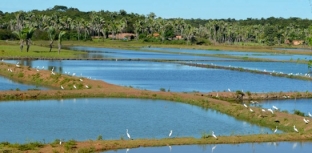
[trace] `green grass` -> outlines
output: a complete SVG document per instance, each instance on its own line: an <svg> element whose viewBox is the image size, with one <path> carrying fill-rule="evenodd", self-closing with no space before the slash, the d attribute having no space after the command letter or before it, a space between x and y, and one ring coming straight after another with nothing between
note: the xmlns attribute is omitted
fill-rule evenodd
<svg viewBox="0 0 312 153"><path fill-rule="evenodd" d="M18 44L12 42L8 43L4 43L3 41L1 42L0 43L0 56L3 58L19 58L21 57L34 58L77 58L78 56L79 55L86 54L85 52L77 51L73 51L65 49L61 49L61 51L59 55L58 52L56 48L55 48L50 52L49 53L49 48L41 46L31 45L30 48L29 52L26 52L26 47L23 48L25 49L21 52Z"/></svg>

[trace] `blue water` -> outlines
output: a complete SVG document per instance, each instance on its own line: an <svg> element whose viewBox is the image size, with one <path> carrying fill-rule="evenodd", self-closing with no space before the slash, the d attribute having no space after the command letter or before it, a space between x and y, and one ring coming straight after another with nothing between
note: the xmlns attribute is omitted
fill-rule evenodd
<svg viewBox="0 0 312 153"><path fill-rule="evenodd" d="M142 50L149 50L157 52L158 51L173 53L182 53L193 54L212 55L226 55L240 57L246 57L263 59L280 60L286 61L293 60L299 60L297 59L304 60L311 60L312 58L312 56L308 55L304 55L284 54L269 53L253 52L246 52L232 51L206 50L188 49L168 48L155 48L151 47L153 48L142 48Z"/></svg>
<svg viewBox="0 0 312 153"><path fill-rule="evenodd" d="M75 50L84 51L88 52L88 55L84 55L85 58L107 58L120 59L118 58L125 59L150 59L169 60L234 60L226 58L208 57L192 55L188 55L178 54L168 52L168 53L139 51L131 50L118 49L104 48L92 47L74 46L76 47L72 47L69 49Z"/></svg>
<svg viewBox="0 0 312 153"><path fill-rule="evenodd" d="M268 142L266 143L254 143L232 144L225 144L203 145L184 145L157 147L144 147L128 149L123 149L111 151L105 151L105 153L147 153L145 152L152 153L225 153L229 152L234 153L244 153L248 152L257 153L311 153L312 146L312 142Z"/></svg>
<svg viewBox="0 0 312 153"><path fill-rule="evenodd" d="M135 99L129 99L91 98L89 99L44 100L36 101L13 101L0 103L0 120L1 124L0 129L0 141L18 142L23 143L29 141L40 141L51 142L56 139L62 139L66 140L73 139L83 141L83 140L96 139L100 134L105 139L128 139L126 135L126 129L128 129L132 139L145 138L167 138L170 130L173 130L172 137L193 137L200 138L203 133L211 134L213 130L217 136L222 135L239 135L263 133L272 133L271 129L256 126L245 122L239 121L234 118L217 112L212 110L205 110L199 107L180 103L157 100Z"/></svg>
<svg viewBox="0 0 312 153"><path fill-rule="evenodd" d="M294 110L298 110L304 113L306 114L307 116L309 111L312 115L312 99L283 99L281 100L271 100L263 101L260 103L256 105L258 105L264 108L272 108L273 105L279 108L280 111L287 111L290 113L294 113Z"/></svg>
<svg viewBox="0 0 312 153"><path fill-rule="evenodd" d="M41 60L36 60L29 63L34 67L38 67L36 66L52 69L53 66L56 72L59 72L64 74L70 72L70 74L76 73L74 75L98 80L102 80L109 83L124 86L129 86L140 89L158 91L162 88L172 91L179 92L189 92L198 91L202 92L221 91L227 90L229 87L232 91L241 90L255 92L269 92L292 91L311 91L312 87L312 82L281 77L277 77L266 75L220 69L201 68L171 63L139 61L103 61L81 60L66 60L62 61L58 60L51 61Z"/></svg>
<svg viewBox="0 0 312 153"><path fill-rule="evenodd" d="M260 62L240 61L218 61L208 62L202 61L198 61L195 63L202 64L207 64L211 65L211 64L220 66L233 67L246 68L244 69L263 71L279 73L288 74L292 73L294 75L298 74L299 75L304 75L308 73L312 70L311 69L309 70L307 64L296 63L286 62Z"/></svg>
<svg viewBox="0 0 312 153"><path fill-rule="evenodd" d="M29 85L21 83L15 82L11 80L0 76L0 90L28 90L47 90L47 88L33 85Z"/></svg>

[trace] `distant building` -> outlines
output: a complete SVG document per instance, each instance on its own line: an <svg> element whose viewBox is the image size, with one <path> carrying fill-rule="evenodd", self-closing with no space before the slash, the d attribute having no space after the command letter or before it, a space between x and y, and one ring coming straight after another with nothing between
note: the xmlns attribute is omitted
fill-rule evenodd
<svg viewBox="0 0 312 153"><path fill-rule="evenodd" d="M135 36L135 34L131 33L119 33L114 36L112 34L108 35L108 38L117 39L133 39Z"/></svg>
<svg viewBox="0 0 312 153"><path fill-rule="evenodd" d="M294 40L293 39L292 44L296 46L299 45L303 44L304 42L304 40Z"/></svg>
<svg viewBox="0 0 312 153"><path fill-rule="evenodd" d="M285 44L289 44L297 46L298 45L300 45L304 43L304 40L295 40L289 41L291 40L285 40Z"/></svg>

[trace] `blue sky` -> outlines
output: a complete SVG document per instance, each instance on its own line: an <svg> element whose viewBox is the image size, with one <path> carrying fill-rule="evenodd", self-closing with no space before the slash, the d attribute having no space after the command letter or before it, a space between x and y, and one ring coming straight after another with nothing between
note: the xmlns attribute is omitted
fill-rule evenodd
<svg viewBox="0 0 312 153"><path fill-rule="evenodd" d="M29 11L34 9L43 10L51 8L55 5L64 5L64 6L77 8L81 11L100 11L98 10L118 11L122 9L130 13L132 12L144 15L154 12L158 17L167 18L181 18L188 19L192 18L211 19L223 19L232 18L239 19L254 18L283 17L283 18L296 17L312 19L311 4L312 0L192 0L194 1L186 0L155 0L151 1L147 0L23 0L1 0L0 6L0 10L4 12L10 12L22 10L25 11Z"/></svg>

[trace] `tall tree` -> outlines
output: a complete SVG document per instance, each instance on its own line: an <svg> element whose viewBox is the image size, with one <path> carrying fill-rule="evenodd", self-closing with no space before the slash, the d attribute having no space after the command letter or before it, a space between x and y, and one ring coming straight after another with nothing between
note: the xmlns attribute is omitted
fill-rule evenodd
<svg viewBox="0 0 312 153"><path fill-rule="evenodd" d="M50 26L46 28L47 30L47 31L50 41L49 45L50 51L50 53L53 47L53 43L56 35L56 28L54 26Z"/></svg>
<svg viewBox="0 0 312 153"><path fill-rule="evenodd" d="M63 37L66 33L66 31L60 31L58 37L58 54L60 54L60 52L62 45L62 41Z"/></svg>

